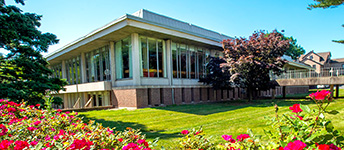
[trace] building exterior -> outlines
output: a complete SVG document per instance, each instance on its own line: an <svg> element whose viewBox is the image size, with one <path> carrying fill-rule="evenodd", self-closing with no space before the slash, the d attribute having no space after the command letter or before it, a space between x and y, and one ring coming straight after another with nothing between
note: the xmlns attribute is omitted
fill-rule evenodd
<svg viewBox="0 0 344 150"><path fill-rule="evenodd" d="M331 59L329 64L330 65L326 67L328 67L339 68L344 69L344 58L338 58L336 59Z"/></svg>
<svg viewBox="0 0 344 150"><path fill-rule="evenodd" d="M344 69L344 58L331 59L331 52L326 52L316 53L313 51L311 51L304 55L302 55L300 56L299 61L306 64L311 66L317 70L314 70L318 73L319 73L323 70L327 71L333 69Z"/></svg>
<svg viewBox="0 0 344 150"><path fill-rule="evenodd" d="M55 95L62 98L64 102L63 108L114 107L137 108L176 104L205 102L210 101L244 98L244 92L238 88L231 90L215 90L198 82L200 77L206 74L205 65L207 56L221 56L222 46L220 41L231 37L181 21L158 14L143 9L131 15L127 14L100 28L48 55L47 58L54 73L53 77L65 78L69 84L65 87L65 91L61 91Z"/></svg>

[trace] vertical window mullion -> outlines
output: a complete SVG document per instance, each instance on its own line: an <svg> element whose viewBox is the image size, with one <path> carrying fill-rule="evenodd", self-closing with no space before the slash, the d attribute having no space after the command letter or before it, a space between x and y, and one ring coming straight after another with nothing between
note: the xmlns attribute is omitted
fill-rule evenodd
<svg viewBox="0 0 344 150"><path fill-rule="evenodd" d="M198 47L196 47L195 50L195 58L196 56L195 61L195 78L198 79L199 79L199 56Z"/></svg>
<svg viewBox="0 0 344 150"><path fill-rule="evenodd" d="M157 76L159 79L159 70L160 72L159 67L159 56L158 45L158 41L157 39L155 43L156 45L156 59L157 63L156 61L157 65L157 70L156 68L157 72Z"/></svg>
<svg viewBox="0 0 344 150"><path fill-rule="evenodd" d="M147 63L147 67L148 77L150 77L150 68L149 57L149 53L150 49L149 51L149 45L148 38L146 38L147 48L147 61L146 59Z"/></svg>
<svg viewBox="0 0 344 150"><path fill-rule="evenodd" d="M178 60L179 58L178 62L179 60L178 64L179 68L178 67L179 74L179 78L182 78L182 73L181 69L182 71L181 62L181 56L182 58L181 53L180 44L178 44L178 56L179 54L178 58L179 56Z"/></svg>
<svg viewBox="0 0 344 150"><path fill-rule="evenodd" d="M74 75L73 70L74 72L73 67L73 59L71 59L70 62L70 68L71 80L71 84L74 84Z"/></svg>
<svg viewBox="0 0 344 150"><path fill-rule="evenodd" d="M103 76L104 78L103 73L104 73L104 69L102 68L104 68L103 63L103 51L102 49L101 51L102 47L99 52L99 70L100 74L99 72L100 77L100 81L103 81L104 80Z"/></svg>
<svg viewBox="0 0 344 150"><path fill-rule="evenodd" d="M106 63L106 72L107 70L106 78L107 82L109 80L111 80L111 76L110 78L111 74L111 70L109 62L110 63L109 59L110 61L109 51L109 47L106 47L106 57L105 55L106 61L105 59Z"/></svg>
<svg viewBox="0 0 344 150"><path fill-rule="evenodd" d="M76 56L75 60L74 65L75 63L74 67L75 73L74 72L75 76L75 82L77 85L78 81L78 60Z"/></svg>
<svg viewBox="0 0 344 150"><path fill-rule="evenodd" d="M187 44L186 46L186 78L189 78L189 54L188 56L189 52L189 48Z"/></svg>

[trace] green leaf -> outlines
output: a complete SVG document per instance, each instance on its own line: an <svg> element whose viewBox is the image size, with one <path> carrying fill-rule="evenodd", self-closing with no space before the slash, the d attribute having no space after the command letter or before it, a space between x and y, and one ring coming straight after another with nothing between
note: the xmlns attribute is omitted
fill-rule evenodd
<svg viewBox="0 0 344 150"><path fill-rule="evenodd" d="M310 108L306 105L300 105L300 108L304 111L308 113L312 112L311 111Z"/></svg>
<svg viewBox="0 0 344 150"><path fill-rule="evenodd" d="M339 113L337 110L334 110L330 111L326 111L326 113L335 115Z"/></svg>
<svg viewBox="0 0 344 150"><path fill-rule="evenodd" d="M55 141L55 146L59 149L63 149L63 147L62 143L56 142Z"/></svg>
<svg viewBox="0 0 344 150"><path fill-rule="evenodd" d="M39 142L36 146L35 150L36 149L37 150L41 150L41 149L43 145L43 143Z"/></svg>
<svg viewBox="0 0 344 150"><path fill-rule="evenodd" d="M290 132L290 128L286 126L281 126L282 133L283 132Z"/></svg>
<svg viewBox="0 0 344 150"><path fill-rule="evenodd" d="M334 127L333 126L333 125L330 121L326 123L325 126L325 127L328 132L333 132Z"/></svg>
<svg viewBox="0 0 344 150"><path fill-rule="evenodd" d="M247 131L250 136L253 137L254 137L254 135L251 129L248 129Z"/></svg>
<svg viewBox="0 0 344 150"><path fill-rule="evenodd" d="M306 142L308 142L306 143L313 141L313 139L317 137L317 134L312 134L312 135L304 141Z"/></svg>

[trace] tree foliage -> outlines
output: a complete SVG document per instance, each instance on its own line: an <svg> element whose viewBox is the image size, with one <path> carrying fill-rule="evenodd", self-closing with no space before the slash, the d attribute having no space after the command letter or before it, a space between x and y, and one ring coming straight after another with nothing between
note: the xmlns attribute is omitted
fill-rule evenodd
<svg viewBox="0 0 344 150"><path fill-rule="evenodd" d="M251 100L253 91L258 90L266 90L270 89L273 85L270 81L269 73L272 72L278 75L282 73L285 62L281 58L288 49L290 40L283 39L284 36L276 31L274 31L271 33L267 34L262 31L256 32L248 38L250 39L242 38L229 39L222 41L223 45L226 63L221 66L231 74L230 81L236 86L248 89L249 97Z"/></svg>
<svg viewBox="0 0 344 150"><path fill-rule="evenodd" d="M39 31L41 16L33 13L23 13L17 6L6 5L4 0L0 0L0 47L8 51L8 54L0 57L0 98L7 98L16 101L24 100L30 103L43 103L43 96L49 92L58 91L62 89L66 82L57 78L49 78L52 72L48 67L48 61L42 56L41 52L47 52L49 46L58 42L55 35L50 33L43 33ZM15 0L16 2L24 5L24 0Z"/></svg>
<svg viewBox="0 0 344 150"><path fill-rule="evenodd" d="M222 69L221 64L226 63L226 61L222 58L217 57L213 57L209 56L209 61L206 65L206 68L208 73L204 78L200 78L200 82L202 82L208 85L212 85L214 89L228 89L232 87L230 80L231 75L230 74L227 70Z"/></svg>
<svg viewBox="0 0 344 150"><path fill-rule="evenodd" d="M305 54L306 51L303 48L303 47L297 44L297 40L292 37L285 37L284 35L283 40L289 40L290 42L289 48L286 50L285 55L289 56L293 59L295 60L303 54Z"/></svg>
<svg viewBox="0 0 344 150"><path fill-rule="evenodd" d="M343 5L344 4L344 0L313 0L317 2L316 4L310 4L308 9L317 8L324 8L322 9L330 8L334 8L340 5ZM334 42L344 44L344 40L332 40L332 42ZM342 25L343 26L344 28L344 25Z"/></svg>
<svg viewBox="0 0 344 150"><path fill-rule="evenodd" d="M308 8L308 9L319 8L324 8L322 9L329 8L334 8L340 5L344 4L344 0L313 0L317 3L313 4L310 4Z"/></svg>

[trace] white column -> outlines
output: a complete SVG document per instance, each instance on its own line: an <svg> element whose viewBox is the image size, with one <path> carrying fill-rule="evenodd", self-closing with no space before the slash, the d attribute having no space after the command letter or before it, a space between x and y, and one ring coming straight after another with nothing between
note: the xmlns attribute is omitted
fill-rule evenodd
<svg viewBox="0 0 344 150"><path fill-rule="evenodd" d="M68 108L68 97L66 93L64 94L63 95L63 101L64 109Z"/></svg>
<svg viewBox="0 0 344 150"><path fill-rule="evenodd" d="M81 75L81 83L86 83L87 82L86 69L86 61L85 54L83 51L81 54L81 63L80 61L81 69L80 71Z"/></svg>
<svg viewBox="0 0 344 150"><path fill-rule="evenodd" d="M166 61L166 65L167 65L166 69L168 70L166 70L168 81L169 79L169 85L172 85L172 79L173 75L172 66L173 62L172 64L172 54L171 47L172 41L170 40L166 40L166 57L167 55Z"/></svg>
<svg viewBox="0 0 344 150"><path fill-rule="evenodd" d="M67 77L66 67L65 60L63 60L62 63L62 78L66 79Z"/></svg>
<svg viewBox="0 0 344 150"><path fill-rule="evenodd" d="M112 87L115 86L116 74L115 58L115 42L110 42L109 51L110 63L111 75Z"/></svg>
<svg viewBox="0 0 344 150"><path fill-rule="evenodd" d="M141 85L140 70L140 60L139 41L139 37L138 33L132 33L131 36L132 54L132 68L133 84L136 85Z"/></svg>

